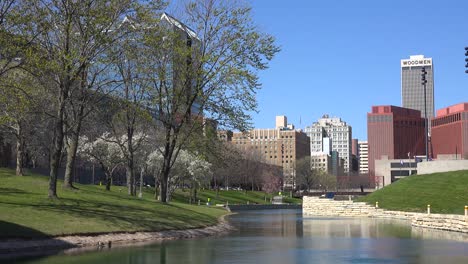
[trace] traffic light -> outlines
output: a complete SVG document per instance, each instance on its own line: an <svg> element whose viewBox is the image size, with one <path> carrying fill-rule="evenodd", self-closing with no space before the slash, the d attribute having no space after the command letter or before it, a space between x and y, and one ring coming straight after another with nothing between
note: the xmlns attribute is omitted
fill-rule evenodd
<svg viewBox="0 0 468 264"><path fill-rule="evenodd" d="M465 73L468 73L468 47L465 47L465 58L466 56L465 60L466 64L465 65L465 69L466 67Z"/></svg>
<svg viewBox="0 0 468 264"><path fill-rule="evenodd" d="M423 66L421 73L422 71L421 76L421 84L424 85L427 83L426 77L427 73L427 72Z"/></svg>

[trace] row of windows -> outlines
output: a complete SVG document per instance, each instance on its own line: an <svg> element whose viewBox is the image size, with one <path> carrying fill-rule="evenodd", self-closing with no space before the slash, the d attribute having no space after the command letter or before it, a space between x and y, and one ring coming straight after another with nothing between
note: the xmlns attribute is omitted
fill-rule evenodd
<svg viewBox="0 0 468 264"><path fill-rule="evenodd" d="M458 114L454 114L447 116L435 119L431 122L433 127L451 123L459 121L463 119L465 120L468 119L468 113L456 113Z"/></svg>

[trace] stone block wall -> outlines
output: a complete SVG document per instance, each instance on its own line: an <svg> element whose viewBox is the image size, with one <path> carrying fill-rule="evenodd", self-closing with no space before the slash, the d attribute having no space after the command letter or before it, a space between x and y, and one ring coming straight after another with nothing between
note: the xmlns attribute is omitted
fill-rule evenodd
<svg viewBox="0 0 468 264"><path fill-rule="evenodd" d="M343 201L337 201L330 199L323 199L316 197L303 196L303 216L329 216L352 217L365 217L386 218L399 219L411 221L411 226L444 230L468 233L468 217L460 215L431 214L397 211L390 211L376 208L363 202Z"/></svg>

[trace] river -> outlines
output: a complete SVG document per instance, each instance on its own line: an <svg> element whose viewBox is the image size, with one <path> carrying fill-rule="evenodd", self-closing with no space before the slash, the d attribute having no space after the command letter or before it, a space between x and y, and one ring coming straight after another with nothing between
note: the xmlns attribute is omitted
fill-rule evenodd
<svg viewBox="0 0 468 264"><path fill-rule="evenodd" d="M360 218L334 218L302 217L301 210L265 210L263 211L248 211L229 216L228 220L238 229L228 235L198 239L168 241L138 246L117 248L73 254L65 253L52 256L22 260L17 263L130 263L134 264L147 263L294 263L462 263L468 263L468 235L464 234L413 228L406 221Z"/></svg>

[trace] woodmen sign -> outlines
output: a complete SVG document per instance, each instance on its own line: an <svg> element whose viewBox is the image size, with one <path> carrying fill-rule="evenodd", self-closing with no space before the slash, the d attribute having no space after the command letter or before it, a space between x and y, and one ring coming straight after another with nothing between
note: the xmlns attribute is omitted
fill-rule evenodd
<svg viewBox="0 0 468 264"><path fill-rule="evenodd" d="M432 58L423 58L419 59L413 59L401 60L401 67L405 67L420 66L432 66Z"/></svg>

